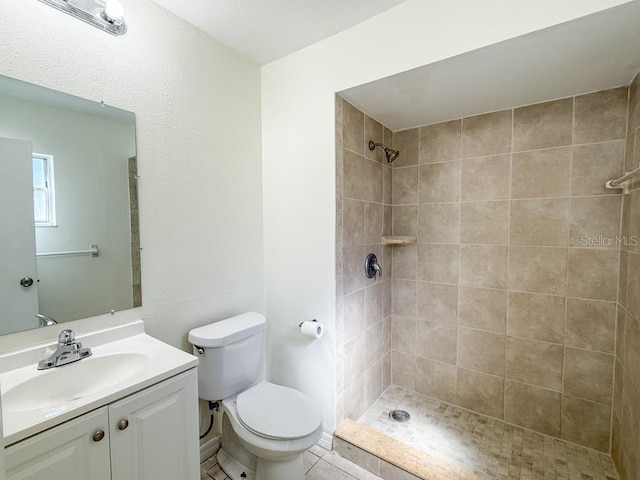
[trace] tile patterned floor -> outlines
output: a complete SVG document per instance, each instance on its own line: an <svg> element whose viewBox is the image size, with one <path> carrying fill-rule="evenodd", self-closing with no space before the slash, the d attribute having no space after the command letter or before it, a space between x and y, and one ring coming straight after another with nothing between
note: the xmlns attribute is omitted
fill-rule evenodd
<svg viewBox="0 0 640 480"><path fill-rule="evenodd" d="M316 445L304 454L305 472L306 470L305 480L381 480L381 479L360 467L342 458L337 454L328 451ZM201 463L201 480L230 480L220 468L215 455Z"/></svg>
<svg viewBox="0 0 640 480"><path fill-rule="evenodd" d="M392 385L383 394L362 417L359 422L428 453L488 479L498 480L619 480L610 456L551 437L505 423ZM412 419L406 423L396 423L389 419L388 412L397 408L408 410Z"/></svg>

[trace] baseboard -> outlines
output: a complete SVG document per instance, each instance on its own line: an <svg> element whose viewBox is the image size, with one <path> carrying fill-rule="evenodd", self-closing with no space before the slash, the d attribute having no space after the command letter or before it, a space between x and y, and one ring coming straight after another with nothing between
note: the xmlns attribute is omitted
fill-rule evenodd
<svg viewBox="0 0 640 480"><path fill-rule="evenodd" d="M333 450L332 449L333 441L333 435L323 432L323 433L320 439L317 443L319 445L323 448L329 451Z"/></svg>
<svg viewBox="0 0 640 480"><path fill-rule="evenodd" d="M221 445L221 435L217 435L204 443L200 446L200 461L201 463L208 458L218 451Z"/></svg>

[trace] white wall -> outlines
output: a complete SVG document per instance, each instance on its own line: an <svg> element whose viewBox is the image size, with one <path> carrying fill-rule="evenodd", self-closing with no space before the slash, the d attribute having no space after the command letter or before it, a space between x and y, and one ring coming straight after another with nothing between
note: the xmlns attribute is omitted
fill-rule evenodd
<svg viewBox="0 0 640 480"><path fill-rule="evenodd" d="M325 432L331 432L335 429L336 407L336 359L335 342L341 326L335 313L335 140L334 93L358 85L405 71L627 2L620 0L522 0L515 2L511 0L409 0L401 5L333 37L263 67L262 75L263 164L266 314L271 321L269 370L272 378L307 392L320 402L323 410ZM293 342L295 326L300 320L314 317L325 323L327 335L313 345Z"/></svg>
<svg viewBox="0 0 640 480"><path fill-rule="evenodd" d="M258 67L148 0L128 0L124 1L129 32L121 37L114 37L37 1L4 0L0 20L0 74L9 76L132 111L136 113L141 226L143 306L140 311L149 333L171 344L188 348L186 334L192 327L248 310L263 310L263 272L261 191L260 72Z"/></svg>
<svg viewBox="0 0 640 480"><path fill-rule="evenodd" d="M128 173L128 158L136 154L131 137L135 136L135 125L0 94L0 136L28 140L32 143L34 152L54 155L57 227L35 227L37 253L88 249L91 244L98 244L101 251L100 256L40 257L37 262L39 311L61 322L133 307ZM30 163L23 168L31 169Z"/></svg>

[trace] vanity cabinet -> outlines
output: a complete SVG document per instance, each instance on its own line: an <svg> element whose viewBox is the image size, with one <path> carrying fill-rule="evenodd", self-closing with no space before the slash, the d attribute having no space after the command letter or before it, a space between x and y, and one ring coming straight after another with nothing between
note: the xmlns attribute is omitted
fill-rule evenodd
<svg viewBox="0 0 640 480"><path fill-rule="evenodd" d="M197 403L197 372L193 369L45 431L6 448L5 453L7 480L60 480L70 478L86 480L196 480L200 479Z"/></svg>

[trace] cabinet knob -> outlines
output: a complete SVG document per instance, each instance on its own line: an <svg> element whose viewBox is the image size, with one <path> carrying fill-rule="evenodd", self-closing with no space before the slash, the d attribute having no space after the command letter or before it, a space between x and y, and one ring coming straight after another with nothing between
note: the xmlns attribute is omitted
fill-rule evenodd
<svg viewBox="0 0 640 480"><path fill-rule="evenodd" d="M92 436L94 442L98 442L102 440L105 436L105 432L102 430L98 430L93 434L93 438Z"/></svg>
<svg viewBox="0 0 640 480"><path fill-rule="evenodd" d="M129 424L128 420L124 419L120 421L119 421L117 425L118 430L126 430L129 425Z"/></svg>

